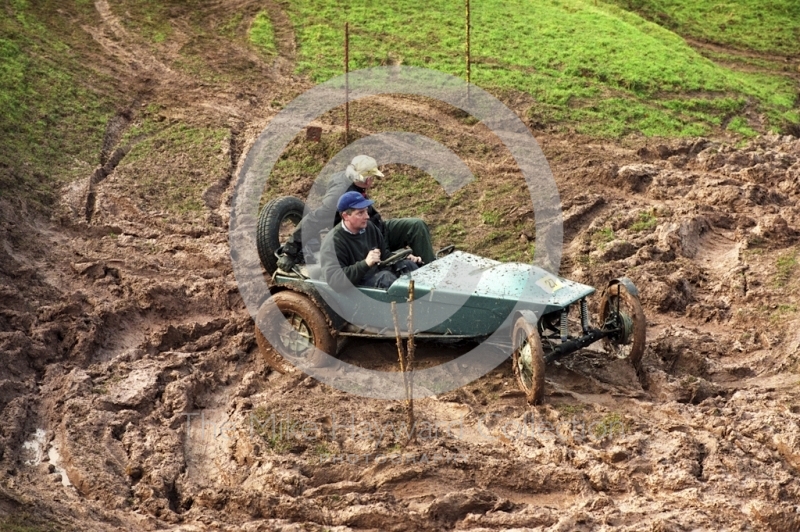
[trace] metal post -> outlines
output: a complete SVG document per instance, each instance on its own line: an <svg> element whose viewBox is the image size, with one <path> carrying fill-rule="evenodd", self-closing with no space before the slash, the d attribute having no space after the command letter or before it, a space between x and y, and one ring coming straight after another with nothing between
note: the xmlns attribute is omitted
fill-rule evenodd
<svg viewBox="0 0 800 532"><path fill-rule="evenodd" d="M466 80L468 84L467 89L467 99L469 103L469 86L471 74L470 49L470 0L465 0L466 22Z"/></svg>
<svg viewBox="0 0 800 532"><path fill-rule="evenodd" d="M344 59L345 73L345 145L346 147L349 143L350 118L349 116L349 22L345 22L345 55Z"/></svg>

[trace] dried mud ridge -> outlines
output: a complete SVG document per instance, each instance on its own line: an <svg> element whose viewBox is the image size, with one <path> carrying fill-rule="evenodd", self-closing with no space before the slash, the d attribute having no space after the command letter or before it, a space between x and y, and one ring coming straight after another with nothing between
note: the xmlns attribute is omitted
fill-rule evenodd
<svg viewBox="0 0 800 532"><path fill-rule="evenodd" d="M81 198L66 193L52 223L25 212L21 206L2 203L0 262L0 348L7 363L0 371L0 508L10 516L32 511L65 527L91 530L164 528L251 530L298 529L460 530L543 529L734 529L797 530L800 525L800 410L797 405L799 325L796 312L776 313L781 305L796 304L797 283L774 268L775 258L798 250L800 182L800 139L775 137L758 140L739 150L703 139L639 149L607 160L588 148L571 167L555 168L565 194L565 276L596 285L623 271L640 287L650 326L641 382L627 365L587 349L548 369L545 406L527 408L507 365L460 390L417 402L418 441L405 448L404 412L398 403L356 398L299 375L272 374L257 354L251 320L242 305L230 267L225 226L229 183L219 185L202 224L175 221L163 214L140 211L109 179L95 183L96 209L90 225L80 213ZM349 361L391 369L394 364L393 344L354 343L345 351ZM430 364L462 352L430 344L421 347L417 359Z"/></svg>

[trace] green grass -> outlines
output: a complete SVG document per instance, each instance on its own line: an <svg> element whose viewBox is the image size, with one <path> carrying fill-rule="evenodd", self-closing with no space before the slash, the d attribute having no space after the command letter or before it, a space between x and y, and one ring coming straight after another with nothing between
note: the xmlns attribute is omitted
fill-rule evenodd
<svg viewBox="0 0 800 532"><path fill-rule="evenodd" d="M744 55L739 55L735 52L721 52L710 49L701 49L700 51L704 56L717 63L729 63L753 67L764 70L770 70L778 73L785 70L786 64L782 61L778 62L768 59L762 59L756 56Z"/></svg>
<svg viewBox="0 0 800 532"><path fill-rule="evenodd" d="M125 0L123 9L119 9L118 6L112 5L112 10L120 16L122 23L136 34L140 35L154 44L161 44L168 40L173 34L173 30L169 20L169 3L158 0Z"/></svg>
<svg viewBox="0 0 800 532"><path fill-rule="evenodd" d="M493 226L497 226L501 219L501 215L497 211L492 210L481 213L481 217L484 224Z"/></svg>
<svg viewBox="0 0 800 532"><path fill-rule="evenodd" d="M738 133L745 137L754 137L758 135L758 132L748 126L747 120L743 117L737 116L732 119L729 123L727 127L728 130Z"/></svg>
<svg viewBox="0 0 800 532"><path fill-rule="evenodd" d="M772 311L769 318L771 323L775 324L779 324L786 323L787 318L796 313L798 309L796 305L788 304L782 304L777 306L777 308Z"/></svg>
<svg viewBox="0 0 800 532"><path fill-rule="evenodd" d="M255 432L260 436L267 447L277 454L282 454L287 452L292 447L292 443L289 439L296 429L295 422L292 422L287 426L283 417L272 412L262 406L258 406L252 413L251 426Z"/></svg>
<svg viewBox="0 0 800 532"><path fill-rule="evenodd" d="M609 0L624 8L632 10L677 32L700 39L744 49L791 55L800 54L800 3L795 0L731 0L727 1L709 0Z"/></svg>
<svg viewBox="0 0 800 532"><path fill-rule="evenodd" d="M547 124L562 123L592 135L619 137L635 131L650 135L679 136L704 134L731 122L733 131L750 134L741 120L748 102L755 102L755 111L765 113L773 130L787 126L797 97L790 79L776 75L734 71L710 61L693 50L677 35L615 5L585 0L550 0L541 2L488 0L472 5L472 82L489 89L517 89L531 94L537 100L528 113L532 122ZM351 2L348 10L334 0L300 0L288 8L298 37L298 70L319 83L343 72L343 31L345 19L350 22L350 69L393 64L400 64L430 68L464 77L464 4L431 0L421 10L419 1L405 0L377 5L364 0Z"/></svg>
<svg viewBox="0 0 800 532"><path fill-rule="evenodd" d="M98 162L106 121L114 113L115 101L96 92L95 87L108 82L85 67L74 50L94 45L91 36L75 22L93 23L93 5L66 5L53 1L30 2L23 0L15 0L6 4L4 13L0 20L0 150L0 197L5 198L20 196L30 201L32 205L47 206L55 199L59 186L79 176L89 176Z"/></svg>
<svg viewBox="0 0 800 532"><path fill-rule="evenodd" d="M284 195L299 179L316 178L327 163L332 158L344 147L343 138L339 132L323 133L319 142L305 140L306 132L302 130L289 144L275 164L267 181L264 193L260 201L260 206L276 195ZM362 136L356 131L351 131L351 139L356 140ZM299 191L295 194L302 197L306 196Z"/></svg>
<svg viewBox="0 0 800 532"><path fill-rule="evenodd" d="M630 226L630 230L637 232L645 231L650 230L656 227L657 223L657 219L653 212L649 211L640 212L637 220Z"/></svg>
<svg viewBox="0 0 800 532"><path fill-rule="evenodd" d="M596 245L601 250L605 248L605 245L613 241L616 237L614 232L611 227L604 227L596 231L592 235L591 239L592 243Z"/></svg>
<svg viewBox="0 0 800 532"><path fill-rule="evenodd" d="M598 421L593 422L591 425L593 431L593 435L598 439L612 439L616 437L623 436L630 430L630 426L619 413L613 412L604 416Z"/></svg>
<svg viewBox="0 0 800 532"><path fill-rule="evenodd" d="M32 513L29 511L24 511L12 516L5 516L0 518L0 531L7 532L51 532L63 530L51 516L43 515L40 513Z"/></svg>
<svg viewBox="0 0 800 532"><path fill-rule="evenodd" d="M228 128L196 127L181 123L165 126L154 120L147 118L131 127L123 141L138 141L116 169L116 180L121 183L132 183L135 196L143 204L154 202L149 208L164 209L182 215L201 212L204 206L202 195L205 190L228 172L228 162L223 149L228 140Z"/></svg>
<svg viewBox="0 0 800 532"><path fill-rule="evenodd" d="M249 40L254 45L263 53L269 56L277 55L277 47L275 42L274 33L271 21L268 15L264 10L257 14L252 23L249 33Z"/></svg>
<svg viewBox="0 0 800 532"><path fill-rule="evenodd" d="M778 287L786 286L788 282L792 279L792 275L797 267L797 251L793 250L779 256L776 261L776 274L774 280L774 284Z"/></svg>
<svg viewBox="0 0 800 532"><path fill-rule="evenodd" d="M217 30L219 34L230 39L234 39L238 28L242 22L244 17L243 13L240 12L232 13L229 19L218 27Z"/></svg>
<svg viewBox="0 0 800 532"><path fill-rule="evenodd" d="M574 416L583 413L586 409L586 405L582 404L558 404L554 407L563 415L570 416Z"/></svg>

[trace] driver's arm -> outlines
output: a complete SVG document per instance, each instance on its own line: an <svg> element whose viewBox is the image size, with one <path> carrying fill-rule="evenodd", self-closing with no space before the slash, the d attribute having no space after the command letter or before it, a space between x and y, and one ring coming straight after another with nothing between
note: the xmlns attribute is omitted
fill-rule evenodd
<svg viewBox="0 0 800 532"><path fill-rule="evenodd" d="M349 247L345 240L336 238L336 233L341 231L340 227L336 227L327 234L323 241L321 249L321 266L324 280L332 288L338 292L342 292L360 284L370 271L377 267L369 265L366 259L370 250L376 247L380 248L378 240L364 241L363 247ZM373 227L373 237L377 232Z"/></svg>

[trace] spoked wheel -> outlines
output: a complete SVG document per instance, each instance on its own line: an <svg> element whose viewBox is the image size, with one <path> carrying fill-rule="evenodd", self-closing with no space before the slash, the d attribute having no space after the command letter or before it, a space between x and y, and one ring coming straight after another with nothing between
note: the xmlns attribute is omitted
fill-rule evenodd
<svg viewBox="0 0 800 532"><path fill-rule="evenodd" d="M604 329L618 329L617 333L604 339L603 343L606 351L616 357L628 360L637 371L640 369L641 359L644 352L646 337L646 319L638 297L630 293L621 282L610 286L604 291L599 310L599 321Z"/></svg>
<svg viewBox="0 0 800 532"><path fill-rule="evenodd" d="M267 272L271 275L277 270L277 258L275 254L282 242L286 241L293 232L302 219L304 212L304 204L302 200L288 195L270 200L262 209L259 215L256 236L257 251L262 264Z"/></svg>
<svg viewBox="0 0 800 532"><path fill-rule="evenodd" d="M292 291L282 291L272 296L273 306L268 302L262 305L256 318L256 339L261 353L268 365L281 373L293 372L293 366L321 367L331 360L324 355L336 356L337 342L331 333L324 315L309 298ZM263 334L262 329L268 331L277 331L278 346L271 344Z"/></svg>
<svg viewBox="0 0 800 532"><path fill-rule="evenodd" d="M513 357L512 361L515 375L522 389L525 393L528 403L534 405L542 403L544 399L545 363L541 341L536 326L529 323L524 317L519 317L515 323L512 334Z"/></svg>

